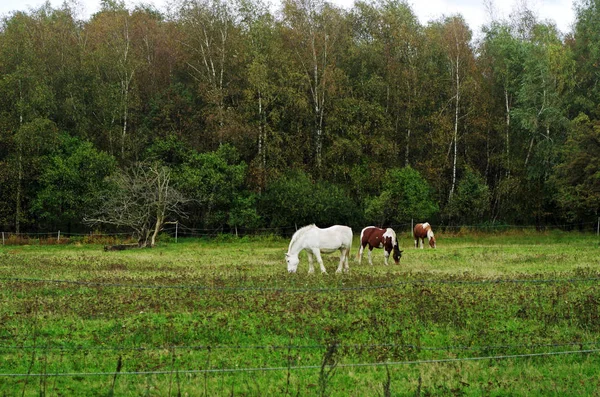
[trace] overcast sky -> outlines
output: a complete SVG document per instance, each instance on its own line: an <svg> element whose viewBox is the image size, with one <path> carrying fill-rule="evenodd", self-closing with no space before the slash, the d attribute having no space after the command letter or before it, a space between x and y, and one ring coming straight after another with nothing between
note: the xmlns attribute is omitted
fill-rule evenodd
<svg viewBox="0 0 600 397"><path fill-rule="evenodd" d="M428 21L438 19L443 15L461 14L464 18L475 35L480 31L481 26L490 22L490 13L486 4L490 1L478 0L407 0L420 20L425 25ZM554 21L559 29L564 33L571 31L574 20L573 0L493 0L494 6L495 19L507 19L518 4L525 2L531 10L535 12L539 19ZM0 0L0 14L4 15L15 10L27 10L31 8L38 8L46 0ZM99 9L100 0L78 0L82 5L81 18L86 19ZM354 0L329 0L346 8L352 8ZM143 0L147 4L154 4L158 9L162 9L167 0ZM59 7L64 0L49 0L53 7ZM137 0L126 0L126 5L131 6L141 2Z"/></svg>

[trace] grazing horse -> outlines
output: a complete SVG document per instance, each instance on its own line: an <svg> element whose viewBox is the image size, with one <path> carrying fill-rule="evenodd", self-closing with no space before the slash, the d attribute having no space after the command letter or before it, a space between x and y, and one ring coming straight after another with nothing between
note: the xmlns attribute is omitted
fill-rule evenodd
<svg viewBox="0 0 600 397"><path fill-rule="evenodd" d="M368 226L361 231L360 244L361 244L358 255L360 265L362 258L362 254L365 248L368 244L369 248L368 257L370 265L373 265L371 256L373 248L384 248L385 265L388 265L388 257L393 250L393 258L396 264L399 264L402 252L399 248L395 232L390 228L384 229L373 226Z"/></svg>
<svg viewBox="0 0 600 397"><path fill-rule="evenodd" d="M335 273L343 271L348 272L349 268L349 255L352 243L353 235L352 229L346 226L336 225L328 228L322 229L313 224L311 224L296 231L291 240L286 257L288 272L295 273L299 263L299 253L305 249L308 255L309 269L308 273L314 273L313 261L313 257L316 259L320 266L322 273L327 273L321 257L321 252L330 253L340 249L341 254L339 265Z"/></svg>
<svg viewBox="0 0 600 397"><path fill-rule="evenodd" d="M424 238L427 238L431 248L436 248L436 242L434 234L429 223L425 222L426 223L420 223L414 226L414 230L415 248L419 248L423 249Z"/></svg>

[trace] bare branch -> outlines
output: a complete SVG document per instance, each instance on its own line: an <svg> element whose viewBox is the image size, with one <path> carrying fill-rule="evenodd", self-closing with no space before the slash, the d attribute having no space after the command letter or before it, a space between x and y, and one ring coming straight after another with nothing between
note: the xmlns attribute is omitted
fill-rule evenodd
<svg viewBox="0 0 600 397"><path fill-rule="evenodd" d="M176 222L170 219L187 218L187 214L182 209L183 205L189 201L181 193L171 186L171 170L167 167L156 163L152 164L138 163L127 171L117 174L112 181L114 188L103 197L104 206L95 216L84 219L85 223L92 225L104 224L131 229L135 232L140 246L154 246L156 237L166 224Z"/></svg>

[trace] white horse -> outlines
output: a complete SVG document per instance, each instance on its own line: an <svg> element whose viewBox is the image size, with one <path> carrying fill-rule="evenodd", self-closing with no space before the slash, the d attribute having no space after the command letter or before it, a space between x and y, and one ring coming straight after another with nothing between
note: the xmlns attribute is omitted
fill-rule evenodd
<svg viewBox="0 0 600 397"><path fill-rule="evenodd" d="M341 254L340 261L336 273L349 270L349 255L352 243L353 236L352 229L346 226L336 225L328 228L322 229L313 224L311 224L296 231L291 240L286 257L288 272L295 273L299 263L299 253L303 250L307 250L309 265L309 273L314 273L313 260L313 255L317 260L323 273L327 273L321 257L321 252L330 253L340 249Z"/></svg>

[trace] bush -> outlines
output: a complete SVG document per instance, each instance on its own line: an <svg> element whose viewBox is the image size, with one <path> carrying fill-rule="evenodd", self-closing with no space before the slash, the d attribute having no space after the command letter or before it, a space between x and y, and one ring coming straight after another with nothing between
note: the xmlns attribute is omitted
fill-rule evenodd
<svg viewBox="0 0 600 397"><path fill-rule="evenodd" d="M302 226L308 224L314 223L321 226L329 226L335 224L343 224L352 225L357 224L360 217L358 207L345 189L339 186L325 181L313 182L305 172L297 171L288 174L273 182L266 190L259 202L259 213L270 227L286 227L292 225Z"/></svg>

